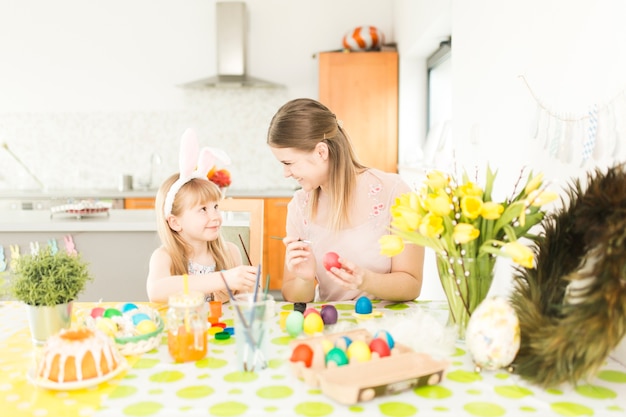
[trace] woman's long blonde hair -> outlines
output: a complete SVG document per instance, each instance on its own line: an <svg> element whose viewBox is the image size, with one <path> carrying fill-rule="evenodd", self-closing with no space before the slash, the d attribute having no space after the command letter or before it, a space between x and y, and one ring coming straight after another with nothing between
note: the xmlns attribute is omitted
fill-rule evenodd
<svg viewBox="0 0 626 417"><path fill-rule="evenodd" d="M157 193L155 205L157 220L157 230L162 244L172 259L171 275L188 274L188 267L190 247L177 232L171 229L164 214L164 204L165 198L172 185L179 177L178 173L172 175L163 182ZM180 216L184 210L199 204L214 202L218 202L222 199L222 195L217 185L207 180L195 178L184 184L176 194L172 206L171 215ZM207 242L207 246L216 261L216 271L233 268L237 265L231 255L221 234L216 240Z"/></svg>
<svg viewBox="0 0 626 417"><path fill-rule="evenodd" d="M312 152L319 142L324 142L329 148L329 198L330 202L329 217L329 227L335 231L350 226L349 213L356 187L356 178L358 174L368 168L358 161L347 134L340 125L334 113L321 103L312 99L300 98L288 102L279 109L272 119L268 131L267 144L273 147L282 148L292 148L305 152ZM312 191L309 217L313 219L317 216L318 198L322 189L318 188Z"/></svg>

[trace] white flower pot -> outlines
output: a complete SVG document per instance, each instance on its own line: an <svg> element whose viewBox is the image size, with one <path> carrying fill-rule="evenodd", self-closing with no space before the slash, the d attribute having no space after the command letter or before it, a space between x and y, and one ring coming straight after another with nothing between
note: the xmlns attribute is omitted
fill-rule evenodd
<svg viewBox="0 0 626 417"><path fill-rule="evenodd" d="M37 306L27 305L29 320L29 325L33 342L38 345L44 344L49 337L62 329L70 327L72 314L72 310L73 302L51 306Z"/></svg>

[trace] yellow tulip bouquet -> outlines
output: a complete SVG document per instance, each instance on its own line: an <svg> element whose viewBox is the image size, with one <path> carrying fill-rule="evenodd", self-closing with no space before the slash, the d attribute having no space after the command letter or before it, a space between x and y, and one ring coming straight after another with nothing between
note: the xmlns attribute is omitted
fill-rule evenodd
<svg viewBox="0 0 626 417"><path fill-rule="evenodd" d="M534 238L529 229L541 222L545 214L541 207L556 199L557 195L544 189L543 174L534 175L530 173L523 188L517 191L524 177L524 169L520 174L511 196L500 202L492 201L492 190L497 173L487 167L485 184L483 189L464 172L461 184L453 177L441 171L434 171L428 174L421 189L403 194L391 208L392 217L391 234L384 236L380 239L381 253L391 257L403 252L405 241L433 249L436 255L440 279L450 307L451 320L464 330L470 315L486 296L491 285L496 256L504 256L510 258L516 263L526 268L534 268L534 258L532 250L520 242L521 238Z"/></svg>

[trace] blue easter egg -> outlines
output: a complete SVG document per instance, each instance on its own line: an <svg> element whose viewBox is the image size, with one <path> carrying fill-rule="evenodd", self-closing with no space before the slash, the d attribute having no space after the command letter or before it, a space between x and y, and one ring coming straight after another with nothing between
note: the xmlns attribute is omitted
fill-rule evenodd
<svg viewBox="0 0 626 417"><path fill-rule="evenodd" d="M335 342L335 347L336 347L343 350L347 350L351 343L352 343L352 339L347 336L340 336Z"/></svg>
<svg viewBox="0 0 626 417"><path fill-rule="evenodd" d="M385 341L389 347L389 349L393 349L395 345L394 339L393 338L390 333L384 330L380 330L375 333L374 338L380 338L384 340L386 340Z"/></svg>
<svg viewBox="0 0 626 417"><path fill-rule="evenodd" d="M127 312L139 308L133 303L127 303L122 306L122 312L126 313Z"/></svg>
<svg viewBox="0 0 626 417"><path fill-rule="evenodd" d="M364 296L361 296L361 297L357 299L355 306L355 312L358 314L371 314L372 312L372 304L370 299Z"/></svg>
<svg viewBox="0 0 626 417"><path fill-rule="evenodd" d="M133 325L135 325L135 326L143 320L150 320L150 318L147 314L143 313L137 313L132 316Z"/></svg>

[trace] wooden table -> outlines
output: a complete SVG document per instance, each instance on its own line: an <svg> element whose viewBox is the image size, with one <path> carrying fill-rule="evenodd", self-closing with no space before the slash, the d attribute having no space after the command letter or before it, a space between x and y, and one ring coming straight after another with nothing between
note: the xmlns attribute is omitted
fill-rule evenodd
<svg viewBox="0 0 626 417"><path fill-rule="evenodd" d="M175 364L170 357L165 342L159 348L139 356L128 357L129 369L113 379L95 387L72 391L52 391L32 386L25 375L33 365L34 349L32 345L24 306L16 302L2 302L0 308L0 416L83 416L265 416L480 416L623 416L626 412L626 366L611 356L595 378L576 387L566 385L545 390L529 384L504 370L476 373L471 358L462 341L445 342L446 331L440 323L445 323L447 315L445 304L440 302L374 303L374 311L381 312L383 317L364 321L354 320L354 303L335 303L341 318L332 331L359 328L373 329L383 326L398 342L410 344L411 348L431 350L430 354L447 358L451 363L442 382L436 385L407 390L350 406L341 404L328 397L318 388L311 388L292 374L289 361L291 337L279 325L279 312L293 310L293 304L280 302L276 304L276 314L272 320L271 335L272 349L268 369L253 373L238 372L235 363L235 340L220 341L209 335L209 352L205 359L191 363ZM222 321L233 326L233 311L229 305L224 305ZM75 309L90 310L96 303L77 303ZM320 303L307 305L320 309ZM418 336L412 329L421 329Z"/></svg>

